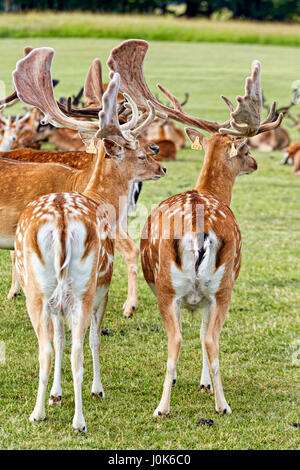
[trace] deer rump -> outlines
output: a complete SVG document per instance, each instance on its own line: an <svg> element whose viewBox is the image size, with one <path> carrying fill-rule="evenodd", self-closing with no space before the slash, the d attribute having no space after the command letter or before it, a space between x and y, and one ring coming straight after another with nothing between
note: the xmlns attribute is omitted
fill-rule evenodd
<svg viewBox="0 0 300 470"><path fill-rule="evenodd" d="M177 295L182 296L183 302L187 307L199 304L203 301L209 300L214 296L218 289L224 272L224 265L218 266L218 256L219 252L222 247L214 232L212 230L207 233L194 234L190 233L185 234L181 240L175 239L173 241L176 263L171 264L171 273L173 285Z"/></svg>

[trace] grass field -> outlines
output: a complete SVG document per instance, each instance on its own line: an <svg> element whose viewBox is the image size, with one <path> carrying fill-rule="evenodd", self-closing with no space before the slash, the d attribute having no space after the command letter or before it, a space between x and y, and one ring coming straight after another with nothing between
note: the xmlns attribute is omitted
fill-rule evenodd
<svg viewBox="0 0 300 470"><path fill-rule="evenodd" d="M170 417L160 420L151 417L161 395L166 362L167 341L155 298L139 273L139 308L133 320L122 320L122 305L126 296L127 280L124 261L117 254L109 302L102 327L112 330L114 336L103 336L101 353L102 377L106 399L98 402L91 398L92 369L91 354L86 340L83 392L84 410L88 431L84 436L73 434L71 426L74 405L70 361L70 338L68 334L63 364L63 401L61 409L46 408L47 421L32 425L28 419L35 402L38 380L38 353L37 342L25 308L24 295L13 301L6 300L10 279L9 252L0 252L0 314L1 322L0 339L6 344L6 363L0 366L0 449L295 449L299 447L299 430L291 425L299 420L299 354L300 342L297 338L297 318L300 302L300 274L299 269L300 247L299 178L292 176L290 167L275 165L282 155L279 151L268 154L253 152L260 165L256 173L238 179L234 189L232 207L241 229L243 240L243 264L220 341L221 369L226 397L234 413L230 416L218 416L214 410L214 398L200 394L201 352L199 336L201 317L196 314L193 320L187 312L183 312L183 345L178 367L178 382L172 393ZM243 92L245 76L249 73L251 61L256 58L262 61L262 84L268 99L277 98L279 106L289 102L291 81L300 78L299 50L288 47L152 42L146 65L146 74L153 90L157 80L181 98L188 89L190 96L186 111L210 119L225 120L227 111L219 96L223 93L231 98ZM10 74L25 45L50 45L56 48L54 76L61 79L56 91L57 95L77 92L92 59L97 56L105 61L111 47L117 44L118 40L6 40L1 41L1 78L7 83L7 91L11 90ZM145 183L140 201L148 208L171 195L192 188L201 169L203 154L187 148L180 152L177 162L167 163L168 175L162 181ZM201 417L213 419L216 425L209 428L196 426ZM300 136L294 129L292 135L294 140Z"/></svg>
<svg viewBox="0 0 300 470"><path fill-rule="evenodd" d="M45 13L37 12L32 12L16 14L0 14L0 37L22 38L31 37L51 37L118 38L125 39L134 37L150 40L198 42L216 42L258 44L267 44L291 46L300 46L300 37L299 24L271 23L266 23L251 21L231 21L221 22L216 20L176 18L168 16L164 17L147 15L127 15L97 14L77 12L61 12L57 13L50 11Z"/></svg>

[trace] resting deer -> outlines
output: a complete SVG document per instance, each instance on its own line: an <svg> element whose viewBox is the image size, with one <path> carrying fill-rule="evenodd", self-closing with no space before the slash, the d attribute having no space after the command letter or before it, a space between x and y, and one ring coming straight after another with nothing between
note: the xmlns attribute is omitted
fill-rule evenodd
<svg viewBox="0 0 300 470"><path fill-rule="evenodd" d="M246 79L245 97L237 97L237 109L226 97L222 97L230 109L231 120L221 125L188 115L182 111L176 98L160 86L173 103L174 109L163 106L153 97L146 83L143 73L143 60L148 46L145 41L127 41L112 51L108 64L113 72L121 72L121 91L128 93L129 89L135 89L136 103L143 109L148 99L158 112L162 112L183 123L191 124L212 134L209 138L189 127L186 131L195 148L203 147L205 152L204 163L196 187L192 190L171 197L160 204L149 217L141 236L141 259L145 279L156 295L168 338L168 360L162 398L153 415L162 416L169 413L171 388L176 380L176 367L182 342L180 313L182 306L191 311L203 310L201 337L203 356L203 367L200 385L202 391L212 393L213 389L209 369L212 375L215 392L216 410L221 413L231 413L231 409L224 396L221 380L219 361L219 338L228 308L234 283L238 276L241 262L241 234L230 207L232 189L237 175L251 173L257 169L257 162L249 155L246 138L277 127L283 118L281 114L275 122L271 122L275 112L274 102L267 119L261 124L261 107L260 62L254 61L252 65L252 76ZM130 72L131 80L127 80Z"/></svg>
<svg viewBox="0 0 300 470"><path fill-rule="evenodd" d="M252 137L248 139L248 143L252 149L257 149L264 152L269 152L273 150L281 150L289 146L290 142L290 137L286 129L279 127L264 133ZM290 113L290 109L297 104L298 93L298 89L294 89L291 103L278 109L275 115L276 119L281 112L284 118L288 118L295 122L295 120ZM263 102L263 106L269 114L270 108L266 103L264 96L262 95Z"/></svg>
<svg viewBox="0 0 300 470"><path fill-rule="evenodd" d="M96 161L94 156L85 152L73 152L61 153L46 151L37 152L25 149L0 155L25 162L21 163L0 159L0 248L13 250L13 241L17 222L21 212L27 203L40 196L48 193L60 191L76 191L82 193L89 183ZM128 272L128 295L123 307L124 315L129 318L138 307L137 290L137 276L139 249L129 236L126 230L119 226L117 231L116 246L126 260ZM101 79L101 73L96 73L99 68L99 61L94 60L88 73L85 84L85 96L89 103L100 103L102 95L97 97L97 85ZM157 148L150 144L146 144L143 136L143 128L137 137L143 149L149 156L157 153ZM12 284L7 298L11 299L20 292L19 282L13 267ZM44 164L39 162L56 162L66 164L74 168L69 168L53 163ZM74 119L74 127L78 129L80 122ZM133 182L129 197L129 205L131 201L131 193L134 189ZM89 123L93 128L97 128L98 123ZM109 185L109 181L103 180L103 186ZM99 181L99 192L103 189ZM14 256L12 252L12 261L14 267ZM25 180L29 184L24 184Z"/></svg>
<svg viewBox="0 0 300 470"><path fill-rule="evenodd" d="M24 117L17 116L13 119L10 115L8 118L1 116L0 120L3 127L3 133L2 138L0 142L0 152L8 151L12 147L13 143L17 141L20 132L25 123L29 116L29 113L26 113Z"/></svg>
<svg viewBox="0 0 300 470"><path fill-rule="evenodd" d="M296 141L286 148L285 151L283 160L278 163L281 164L291 164L293 165L292 174L300 175L300 141Z"/></svg>
<svg viewBox="0 0 300 470"><path fill-rule="evenodd" d="M142 151L137 140L139 133L144 131L155 117L154 108L149 103L149 115L143 124L136 128L138 113L134 102L129 96L125 95L133 110L131 121L120 126L117 115L116 100L119 87L119 75L115 73L103 97L103 109L99 114L99 122L78 121L64 115L55 103L51 81L51 66L54 50L50 48L41 48L32 51L27 57L19 61L13 75L14 83L20 99L39 108L52 123L78 129L96 148L96 157L94 165L90 172L90 180L82 194L75 191L47 194L31 201L22 212L17 227L15 240L17 273L26 295L26 305L39 342L39 358L40 364L39 385L36 404L30 417L31 421L43 420L45 416L45 398L52 357L51 337L53 333L55 356L54 384L51 391L50 404L60 404L61 398L60 371L64 343L63 316L67 317L72 333L72 348L71 359L75 398L74 431L85 432L86 426L82 410L81 384L83 379L83 344L86 331L91 320L90 341L94 366L94 376L92 391L93 396L104 396L99 365L100 329L107 301L112 274L114 247L114 232L117 225L127 213L127 201L132 181L162 178L165 174L161 165ZM45 171L47 178L50 171ZM102 184L105 179L107 186Z"/></svg>

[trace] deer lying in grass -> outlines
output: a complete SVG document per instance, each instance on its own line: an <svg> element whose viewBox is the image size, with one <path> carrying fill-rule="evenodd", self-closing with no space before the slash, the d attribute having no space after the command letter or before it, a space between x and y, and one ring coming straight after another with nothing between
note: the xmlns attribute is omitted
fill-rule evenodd
<svg viewBox="0 0 300 470"><path fill-rule="evenodd" d="M2 115L0 118L0 125L2 125L3 134L2 134L0 142L0 152L4 152L8 151L12 147L13 143L17 141L19 137L19 134L26 121L29 117L29 113L26 113L24 117L17 116L13 118L10 116L7 118Z"/></svg>
<svg viewBox="0 0 300 470"><path fill-rule="evenodd" d="M63 191L76 191L82 193L89 183L96 161L94 156L85 152L70 152L62 153L46 151L31 151L26 149L1 154L2 157L12 158L25 163L19 163L0 159L0 182L1 186L0 193L0 248L13 250L13 239L19 215L27 203L39 196L52 192ZM123 307L124 315L129 318L138 307L137 290L137 276L139 249L129 236L127 231L118 226L116 238L116 248L121 252L127 264L128 274L128 295ZM102 94L97 96L97 85L101 79L101 67L99 75L99 61L95 60L92 65L87 75L85 86L85 95L89 104L93 103L101 106L102 100ZM145 153L150 156L157 153L157 147L145 142L143 128L137 138ZM13 267L11 288L8 294L9 299L15 297L20 291L19 283ZM130 193L128 197L128 203L130 206L135 184L132 183ZM24 181L37 181L37 183L24 185ZM62 167L56 163L61 163L71 166L72 168ZM110 183L104 180L103 185L108 187ZM14 267L14 254L11 252L12 262ZM76 128L81 123L74 120ZM44 162L53 162L45 166ZM99 190L103 189L99 181ZM94 128L98 123L91 123Z"/></svg>
<svg viewBox="0 0 300 470"><path fill-rule="evenodd" d="M84 138L90 140L96 148L97 156L93 166L90 170L90 180L82 194L75 191L48 194L34 199L25 207L18 222L15 240L17 273L26 294L26 305L39 342L39 356L40 364L39 385L36 405L30 417L31 421L43 420L45 416L45 398L52 357L51 335L56 353L54 379L50 400L52 404L60 404L61 398L60 371L64 341L63 326L63 316L67 317L72 333L72 349L71 358L75 398L74 431L85 432L86 426L82 410L81 385L83 377L83 342L88 325L91 320L90 341L94 365L93 396L104 396L99 365L100 329L107 301L112 272L114 248L114 231L117 225L127 213L126 202L132 181L162 178L165 174L161 165L142 151L136 139L140 132L144 131L155 117L154 108L149 103L149 114L145 122L137 128L138 112L132 99L125 95L133 109L132 119L124 125L119 125L116 109L116 98L119 87L119 74L114 75L103 97L103 109L99 114L99 124L86 121L77 121L64 115L58 108L54 99L51 81L51 67L54 51L49 48L41 48L32 51L27 57L19 61L13 75L14 83L20 99L41 109L46 119L57 125L75 127L84 134ZM51 173L51 167L44 166L44 185ZM59 171L64 172L64 166L60 166ZM34 178L34 183L39 184Z"/></svg>
<svg viewBox="0 0 300 470"><path fill-rule="evenodd" d="M157 112L162 112L183 123L191 124L212 134L209 138L188 127L187 133L195 148L203 147L205 152L204 163L196 187L192 190L171 197L160 204L149 217L141 236L141 259L145 279L156 295L168 338L168 360L162 398L153 415L162 416L169 413L171 388L176 380L176 367L182 342L180 313L182 306L191 311L203 310L201 337L203 356L203 367L200 385L202 391L212 393L213 389L209 369L212 375L215 392L216 410L221 413L231 413L231 409L224 396L221 380L219 361L219 338L228 308L234 283L238 276L241 262L241 234L230 207L231 195L235 179L238 175L251 173L257 169L257 162L249 155L246 138L277 127L283 118L281 114L275 122L271 122L275 112L275 102L265 122L260 122L262 104L260 78L260 62L254 61L252 65L252 76L246 79L245 97L237 97L238 105L236 109L228 99L223 97L230 110L230 121L221 125L188 115L182 111L176 98L160 86L174 105L174 109L163 106L153 97L146 83L143 73L143 60L149 44L144 41L127 41L112 51L108 64L112 71L121 73L121 90L126 93L134 89L137 104L143 109L148 99L155 107ZM228 128L229 123L234 129Z"/></svg>
<svg viewBox="0 0 300 470"><path fill-rule="evenodd" d="M264 152L269 152L273 150L281 150L285 148L290 145L290 137L286 129L279 127L261 134L249 138L248 143L251 149L257 149ZM298 89L294 89L291 103L278 109L275 115L275 119L282 113L284 118L289 118L294 122L296 121L290 113L290 109L297 104L298 94ZM263 102L263 106L269 114L270 108L266 103L264 96L262 95Z"/></svg>
<svg viewBox="0 0 300 470"><path fill-rule="evenodd" d="M284 157L282 161L278 163L281 164L289 164L293 165L292 174L300 175L300 141L296 141L289 146L285 149Z"/></svg>

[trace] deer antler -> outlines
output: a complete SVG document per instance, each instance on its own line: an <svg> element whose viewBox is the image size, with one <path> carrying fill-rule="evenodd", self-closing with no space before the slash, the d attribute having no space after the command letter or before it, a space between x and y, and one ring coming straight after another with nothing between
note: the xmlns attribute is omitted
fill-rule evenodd
<svg viewBox="0 0 300 470"><path fill-rule="evenodd" d="M235 110L229 99L223 96L222 97L230 110L231 118L230 122L234 129L235 130L221 128L218 132L229 134L238 137L249 137L278 127L282 120L283 116L281 113L275 122L272 121L275 115L276 102L272 103L268 117L261 123L262 98L262 94L260 77L261 65L259 61L254 60L252 64L252 72L251 77L246 77L245 88L245 93L244 97L238 96L236 99L238 104Z"/></svg>
<svg viewBox="0 0 300 470"><path fill-rule="evenodd" d="M87 102L87 106L97 107L102 108L102 99L104 92L104 88L102 78L102 68L101 63L99 59L94 59L87 74L84 86L84 95Z"/></svg>
<svg viewBox="0 0 300 470"><path fill-rule="evenodd" d="M173 109L162 104L154 97L149 89L144 77L143 66L145 56L148 49L148 42L141 40L127 40L113 49L107 62L108 67L114 72L119 72L121 79L121 90L135 97L138 108L145 112L147 109L147 100L154 106L157 116L165 119L168 116L180 122L193 126L199 127L211 133L216 132L222 127L225 127L228 123L219 124L191 116L183 112L180 104L176 97L158 84L159 89L166 95L173 104Z"/></svg>
<svg viewBox="0 0 300 470"><path fill-rule="evenodd" d="M151 109L150 115L144 124L140 128L134 129L139 119L137 106L131 97L125 94L128 103L125 105L131 107L132 116L129 122L120 125L117 110L117 100L120 83L120 77L118 73L114 74L102 98L103 104L103 108L99 115L99 122L81 121L64 115L59 108L54 97L51 75L51 66L54 54L54 50L50 48L40 48L32 51L29 55L18 62L16 69L13 73L13 79L19 98L26 103L30 104L39 108L45 115L44 123L51 123L56 126L61 127L65 127L80 131L84 136L84 133L96 133L95 138L109 138L122 146L128 146L135 149L138 144L135 138L142 128L149 124L154 115L153 109Z"/></svg>
<svg viewBox="0 0 300 470"><path fill-rule="evenodd" d="M26 103L38 107L44 113L45 117L42 123L46 124L50 122L57 127L66 127L75 130L89 132L96 132L99 128L99 123L88 121L80 121L67 116L60 110L55 100L51 75L51 67L55 51L51 48L44 47L32 50L27 56L17 62L16 69L13 73L13 79L15 88L19 98Z"/></svg>
<svg viewBox="0 0 300 470"><path fill-rule="evenodd" d="M13 106L15 104L19 101L19 99L16 91L15 91L11 93L11 94L4 98L0 99L0 106L5 104L9 106ZM28 55L32 50L33 48L29 46L25 46L24 49L24 56ZM8 104L9 102L9 105Z"/></svg>

